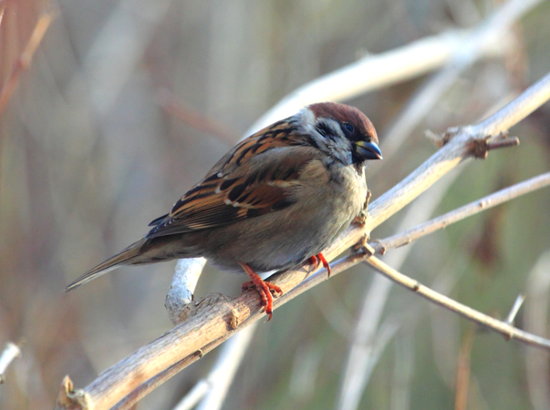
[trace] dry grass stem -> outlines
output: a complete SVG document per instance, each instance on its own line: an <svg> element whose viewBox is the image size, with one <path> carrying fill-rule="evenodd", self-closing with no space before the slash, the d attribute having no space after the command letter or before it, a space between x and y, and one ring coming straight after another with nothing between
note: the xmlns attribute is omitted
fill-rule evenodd
<svg viewBox="0 0 550 410"><path fill-rule="evenodd" d="M3 113L18 84L21 74L29 68L31 64L33 56L41 43L45 35L55 16L54 12L44 12L39 18L21 55L14 64L10 76L0 92L0 116ZM0 13L0 23L3 15L3 8Z"/></svg>

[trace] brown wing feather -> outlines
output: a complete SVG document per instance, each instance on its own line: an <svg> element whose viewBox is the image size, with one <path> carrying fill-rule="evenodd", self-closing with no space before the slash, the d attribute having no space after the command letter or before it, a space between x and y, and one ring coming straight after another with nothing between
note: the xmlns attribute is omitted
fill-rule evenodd
<svg viewBox="0 0 550 410"><path fill-rule="evenodd" d="M245 140L224 157L209 173L204 180L186 193L174 206L169 214L153 221L156 226L148 233L148 238L177 234L229 225L239 220L258 216L283 209L294 203L293 193L300 185L298 178L303 167L318 156L318 152L310 147L294 147L290 150L288 145L302 145L297 138L295 143L289 143L292 139L280 129L269 134L269 140L260 132ZM269 155L263 155L267 150L272 150Z"/></svg>

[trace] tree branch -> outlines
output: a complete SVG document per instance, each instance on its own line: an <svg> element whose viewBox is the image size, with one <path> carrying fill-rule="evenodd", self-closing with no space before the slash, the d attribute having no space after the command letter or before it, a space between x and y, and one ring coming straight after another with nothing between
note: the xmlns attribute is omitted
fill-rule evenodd
<svg viewBox="0 0 550 410"><path fill-rule="evenodd" d="M197 302L186 320L155 340L100 374L85 390L70 391L66 394L78 405L101 408L117 406L127 408L152 389L220 344L238 330L264 317L257 299L256 291L250 290L233 299L218 295L209 297ZM480 124L462 128L446 144L406 178L371 204L369 216L364 227L353 226L324 253L330 259L357 243L365 234L401 209L448 172L471 155L470 143L481 135L484 139L488 132L481 132L489 129L496 135L504 132L515 123L509 119L512 115L517 122L545 101L540 96L545 95L550 99L550 75L548 75L515 100ZM277 308L294 297L324 280L319 274L302 281L311 273L307 268L284 272L276 275L273 281L286 293L275 301L274 308ZM477 312L471 315L486 324L492 324L503 333L532 344L546 345L541 341L535 340L525 332L515 331ZM333 276L362 260L361 256L353 255L333 265ZM432 291L422 288L423 297L433 296ZM442 299L440 303L449 308L448 299ZM522 115L517 114L509 107L518 107ZM538 104L532 103L529 98L537 99ZM418 289L416 280L411 286ZM378 262L371 257L370 262ZM386 269L382 264L375 265Z"/></svg>
<svg viewBox="0 0 550 410"><path fill-rule="evenodd" d="M516 339L532 346L550 350L550 339L546 339L525 331L519 329L504 321L498 320L460 303L431 289L417 281L399 272L383 262L375 256L366 256L366 262L377 271L396 283L418 294L426 299L462 316L467 319L501 334L508 339ZM375 250L369 247L369 253Z"/></svg>
<svg viewBox="0 0 550 410"><path fill-rule="evenodd" d="M444 228L465 218L486 210L525 194L542 188L550 185L550 171L522 182L503 189L456 209L402 232L383 239L374 241L373 245L376 253L383 255L388 249L401 247L410 243L422 237Z"/></svg>

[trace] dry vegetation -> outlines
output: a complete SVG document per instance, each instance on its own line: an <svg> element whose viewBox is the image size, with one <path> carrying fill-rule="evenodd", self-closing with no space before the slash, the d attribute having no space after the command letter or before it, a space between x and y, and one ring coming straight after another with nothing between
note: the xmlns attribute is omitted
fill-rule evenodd
<svg viewBox="0 0 550 410"><path fill-rule="evenodd" d="M0 0L0 346L11 340L22 349L6 371L0 389L0 408L51 408L65 373L80 387L87 385L103 370L172 327L162 304L174 269L171 263L124 269L65 296L62 289L69 280L144 233L147 222L162 213L263 113L299 86L372 53L381 53L452 29L475 27L495 14L496 5L489 1L436 0L293 2L201 2L137 1L112 2ZM362 263L277 309L271 322L260 321L224 400L224 408L451 408L549 408L549 354L508 342L393 286ZM442 132L452 125L472 124L541 78L549 68L550 3L542 1L471 60L455 58L452 66L431 77L420 71L404 82L389 81L365 92L344 94L347 100L369 114L380 131L382 143L392 143L393 155L369 168L369 184L375 200L435 152L434 143L422 136L425 129ZM494 317L506 318L519 293L526 297L515 321L522 328L549 338L549 255L550 197L547 189L524 196L431 235L399 251L388 251L387 262L432 287ZM383 238L512 184L548 171L550 112L547 104L511 130L523 145L494 152L484 161L470 162L435 185L407 209L372 232L372 239ZM217 358L214 351L145 398L142 408L172 408L209 372ZM242 278L207 269L196 290L199 297L215 291L236 297Z"/></svg>

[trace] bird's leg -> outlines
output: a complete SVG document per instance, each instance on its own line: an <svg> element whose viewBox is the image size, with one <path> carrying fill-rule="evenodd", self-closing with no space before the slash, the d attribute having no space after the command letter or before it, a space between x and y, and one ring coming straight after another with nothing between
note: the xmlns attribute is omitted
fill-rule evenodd
<svg viewBox="0 0 550 410"><path fill-rule="evenodd" d="M244 263L240 263L240 265L246 274L250 277L251 281L242 284L242 289L246 290L252 287L255 287L260 296L261 301L261 305L265 308L265 312L268 316L269 320L272 318L273 298L272 293L282 294L283 292L281 288L273 283L264 281L250 266Z"/></svg>
<svg viewBox="0 0 550 410"><path fill-rule="evenodd" d="M328 262L322 253L318 253L318 254L311 256L308 260L308 262L316 268L317 268L320 263L322 263L323 267L327 270L328 277L331 273L331 269L330 266Z"/></svg>

